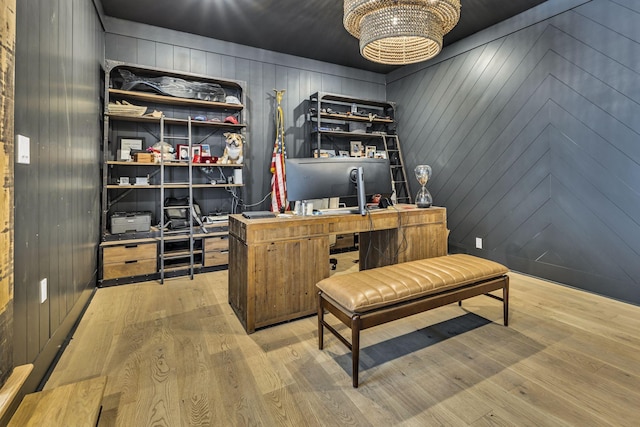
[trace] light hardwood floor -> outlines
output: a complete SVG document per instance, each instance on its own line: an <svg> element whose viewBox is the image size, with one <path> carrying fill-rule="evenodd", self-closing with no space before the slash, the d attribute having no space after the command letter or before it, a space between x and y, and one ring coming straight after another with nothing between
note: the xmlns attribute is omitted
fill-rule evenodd
<svg viewBox="0 0 640 427"><path fill-rule="evenodd" d="M246 334L227 302L227 271L222 271L166 281L164 285L152 282L99 289L44 389L103 375L108 377L100 426L486 426L634 426L640 421L640 308L515 273L511 274L510 327L503 327L501 302L479 296L464 302L462 308L454 304L362 332L360 388L351 387L349 352L336 338L326 333L324 351L318 350L316 316L309 317ZM339 269L358 269L350 254L341 254Z"/></svg>

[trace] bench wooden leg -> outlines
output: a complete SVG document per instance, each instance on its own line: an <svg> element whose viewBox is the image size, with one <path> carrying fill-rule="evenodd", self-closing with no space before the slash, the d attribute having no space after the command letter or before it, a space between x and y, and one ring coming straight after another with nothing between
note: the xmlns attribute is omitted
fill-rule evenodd
<svg viewBox="0 0 640 427"><path fill-rule="evenodd" d="M323 348L323 332L324 312L324 308L323 304L322 291L318 292L318 305L317 303L318 311L318 341L319 349L322 350Z"/></svg>
<svg viewBox="0 0 640 427"><path fill-rule="evenodd" d="M358 387L359 367L359 354L360 346L359 339L360 335L361 321L360 316L356 314L357 315L353 315L351 323L352 337L351 345L352 355L352 379L353 387L356 388Z"/></svg>
<svg viewBox="0 0 640 427"><path fill-rule="evenodd" d="M504 326L508 326L508 310L509 304L508 306L509 294L509 276L505 275L502 279L504 284L502 289L503 293L502 299L498 296L489 293L483 294L489 297L499 300L503 302L503 318ZM462 306L462 300L458 300L458 306Z"/></svg>

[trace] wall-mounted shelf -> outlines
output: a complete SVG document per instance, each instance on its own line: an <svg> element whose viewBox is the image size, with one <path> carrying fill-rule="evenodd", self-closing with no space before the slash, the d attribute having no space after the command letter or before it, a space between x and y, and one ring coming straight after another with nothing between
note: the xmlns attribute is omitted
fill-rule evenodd
<svg viewBox="0 0 640 427"><path fill-rule="evenodd" d="M147 185L134 185L107 185L106 188L114 190L116 189L123 190L128 190L135 189L139 190L148 189L159 189L162 187L159 185L155 185L151 184ZM192 188L215 188L238 187L243 187L243 184L230 184L192 184ZM187 183L174 183L170 184L165 184L164 187L168 189L170 188L177 189L183 189L188 188L189 184Z"/></svg>
<svg viewBox="0 0 640 427"><path fill-rule="evenodd" d="M145 116L131 116L109 113L106 114L111 120L135 122L140 123L153 123L159 125L160 119L155 117ZM232 130L246 127L246 124L242 123L235 124L218 121L206 121L192 120L192 126L205 127L210 127L227 128L228 130ZM165 123L172 125L182 125L186 126L188 120L186 119L171 118L165 117Z"/></svg>
<svg viewBox="0 0 640 427"><path fill-rule="evenodd" d="M160 167L160 163L151 163L128 161L116 161L110 160L105 163L108 165L129 166L132 167ZM200 163L198 164L193 164L194 169L195 168L220 167L225 168L241 168L245 165L226 164L212 163ZM187 167L189 166L188 162L184 161L172 161L168 162L165 162L164 167Z"/></svg>

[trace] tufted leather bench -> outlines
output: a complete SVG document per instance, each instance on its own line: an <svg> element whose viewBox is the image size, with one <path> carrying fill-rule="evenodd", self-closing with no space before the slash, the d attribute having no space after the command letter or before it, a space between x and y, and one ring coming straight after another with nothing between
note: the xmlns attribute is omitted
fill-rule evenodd
<svg viewBox="0 0 640 427"><path fill-rule="evenodd" d="M484 294L503 302L503 325L508 326L508 296L509 280L506 267L496 262L465 254L457 254L408 262L341 275L335 275L317 283L318 293L318 331L319 349L323 349L323 327L327 328L352 351L352 371L353 387L358 387L359 341L360 331L378 325L452 303L457 302L461 305L462 300ZM324 320L325 311L330 312L351 329L351 343ZM502 298L488 293L502 288Z"/></svg>

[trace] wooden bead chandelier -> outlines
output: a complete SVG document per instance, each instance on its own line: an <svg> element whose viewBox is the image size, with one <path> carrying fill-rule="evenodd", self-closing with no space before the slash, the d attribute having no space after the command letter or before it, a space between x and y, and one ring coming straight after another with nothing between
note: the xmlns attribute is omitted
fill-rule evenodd
<svg viewBox="0 0 640 427"><path fill-rule="evenodd" d="M442 49L443 36L451 30L459 21L461 4L459 0L344 0L344 13L343 24L347 31L360 40L360 51L363 57L375 62L394 65L401 65L424 61L437 55Z"/></svg>

